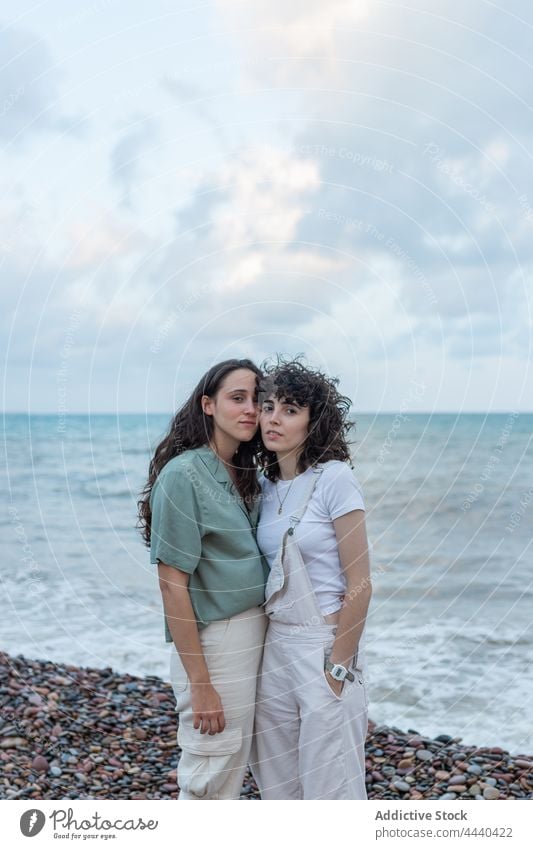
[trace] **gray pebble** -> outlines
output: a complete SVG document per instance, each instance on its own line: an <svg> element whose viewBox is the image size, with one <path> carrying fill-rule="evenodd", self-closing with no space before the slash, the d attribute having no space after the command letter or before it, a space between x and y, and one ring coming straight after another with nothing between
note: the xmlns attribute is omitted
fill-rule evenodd
<svg viewBox="0 0 533 849"><path fill-rule="evenodd" d="M483 791L483 795L484 799L492 800L494 799L498 799L500 794L496 788L488 786L490 787L485 787Z"/></svg>
<svg viewBox="0 0 533 849"><path fill-rule="evenodd" d="M468 766L467 771L469 773L475 775L481 775L483 771L481 767L476 764L471 764L473 765Z"/></svg>

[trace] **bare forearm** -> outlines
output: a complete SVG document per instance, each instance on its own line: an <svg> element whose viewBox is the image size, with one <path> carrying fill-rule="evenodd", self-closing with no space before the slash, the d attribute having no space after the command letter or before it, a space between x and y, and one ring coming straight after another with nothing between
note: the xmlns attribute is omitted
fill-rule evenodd
<svg viewBox="0 0 533 849"><path fill-rule="evenodd" d="M344 601L339 618L336 638L330 660L348 667L356 654L365 622L372 593L368 547L364 511L357 509L334 520L340 560L346 580L346 589Z"/></svg>
<svg viewBox="0 0 533 849"><path fill-rule="evenodd" d="M159 579L165 613L172 638L185 668L191 685L191 703L193 715L193 727L203 734L215 735L225 730L225 719L223 707L219 694L211 682L200 639L188 587L190 575L159 560L158 566Z"/></svg>
<svg viewBox="0 0 533 849"><path fill-rule="evenodd" d="M162 589L163 606L171 635L184 666L191 684L204 683L211 683L199 636L198 629L189 594L187 588L167 586Z"/></svg>
<svg viewBox="0 0 533 849"><path fill-rule="evenodd" d="M366 587L356 594L347 591L344 604L339 615L336 638L332 650L330 660L334 663L338 663L349 668L356 653L364 626L371 597L371 587Z"/></svg>

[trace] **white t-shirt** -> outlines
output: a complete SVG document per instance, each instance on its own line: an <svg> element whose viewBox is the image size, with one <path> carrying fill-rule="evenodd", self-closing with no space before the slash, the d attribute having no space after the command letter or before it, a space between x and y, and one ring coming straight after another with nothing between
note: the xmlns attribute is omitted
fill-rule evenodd
<svg viewBox="0 0 533 849"><path fill-rule="evenodd" d="M300 523L296 527L294 535L306 566L322 614L332 613L340 609L346 584L339 557L333 520L354 510L366 510L360 485L348 464L341 461L333 460L317 466L324 470L319 477L312 497ZM307 493L313 471L309 468L292 480L278 480L276 484L263 477L261 481L262 493L260 518L257 533L257 542L271 567L279 550L284 533L290 525L290 517L301 505ZM284 512L278 514L281 500Z"/></svg>

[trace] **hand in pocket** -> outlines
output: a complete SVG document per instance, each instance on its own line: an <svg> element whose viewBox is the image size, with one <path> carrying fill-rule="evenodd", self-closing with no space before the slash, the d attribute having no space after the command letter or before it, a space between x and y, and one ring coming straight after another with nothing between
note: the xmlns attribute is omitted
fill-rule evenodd
<svg viewBox="0 0 533 849"><path fill-rule="evenodd" d="M344 686L344 681L338 681L331 676L329 672L325 671L325 677L328 684L330 688L337 697L340 697Z"/></svg>

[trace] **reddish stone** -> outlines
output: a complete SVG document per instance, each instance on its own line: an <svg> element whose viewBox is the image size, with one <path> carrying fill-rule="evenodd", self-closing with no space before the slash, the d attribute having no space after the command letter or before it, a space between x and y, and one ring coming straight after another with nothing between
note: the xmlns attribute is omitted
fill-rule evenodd
<svg viewBox="0 0 533 849"><path fill-rule="evenodd" d="M39 772L48 772L49 766L48 761L41 755L37 755L32 762L32 768Z"/></svg>

